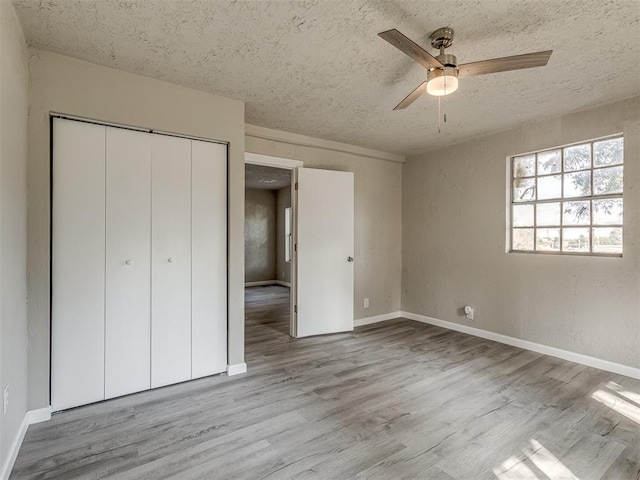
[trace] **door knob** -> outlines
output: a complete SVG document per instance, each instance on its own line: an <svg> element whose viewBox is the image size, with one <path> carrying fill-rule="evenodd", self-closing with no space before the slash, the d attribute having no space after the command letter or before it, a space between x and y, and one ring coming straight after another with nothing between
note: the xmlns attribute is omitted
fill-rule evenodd
<svg viewBox="0 0 640 480"><path fill-rule="evenodd" d="M175 263L175 261L174 257L169 257L168 259L168 263Z"/></svg>
<svg viewBox="0 0 640 480"><path fill-rule="evenodd" d="M354 258L350 256L347 258L348 263L349 262L354 262Z"/></svg>
<svg viewBox="0 0 640 480"><path fill-rule="evenodd" d="M134 262L132 261L134 260L128 259L125 262L125 264L128 266L133 265Z"/></svg>

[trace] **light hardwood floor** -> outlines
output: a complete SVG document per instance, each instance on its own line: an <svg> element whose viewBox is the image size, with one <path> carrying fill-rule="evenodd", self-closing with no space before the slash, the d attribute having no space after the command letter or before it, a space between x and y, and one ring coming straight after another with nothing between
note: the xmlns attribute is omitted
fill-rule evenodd
<svg viewBox="0 0 640 480"><path fill-rule="evenodd" d="M217 376L109 401L54 415L51 422L30 426L10 479L43 478L186 479L388 479L477 480L498 478L504 480L591 479L640 480L640 381L408 320L397 320L361 327L350 333L295 340L288 337L288 288L273 286L247 289L247 375L233 377Z"/></svg>

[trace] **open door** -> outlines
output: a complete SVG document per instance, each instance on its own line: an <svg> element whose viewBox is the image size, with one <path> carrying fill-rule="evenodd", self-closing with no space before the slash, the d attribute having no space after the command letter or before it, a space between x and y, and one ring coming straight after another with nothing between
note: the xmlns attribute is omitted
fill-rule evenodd
<svg viewBox="0 0 640 480"><path fill-rule="evenodd" d="M300 337L353 330L354 276L354 173L304 168L297 168L297 231L296 250L297 256L296 329L295 336Z"/></svg>

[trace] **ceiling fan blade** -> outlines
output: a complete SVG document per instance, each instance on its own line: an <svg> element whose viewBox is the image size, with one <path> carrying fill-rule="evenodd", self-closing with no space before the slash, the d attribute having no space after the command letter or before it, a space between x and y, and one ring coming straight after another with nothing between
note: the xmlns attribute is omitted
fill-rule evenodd
<svg viewBox="0 0 640 480"><path fill-rule="evenodd" d="M458 66L459 72L459 77L467 77L507 71L523 69L542 66L546 65L552 53L552 50L538 52L493 59L464 64Z"/></svg>
<svg viewBox="0 0 640 480"><path fill-rule="evenodd" d="M428 69L433 68L441 68L444 66L438 60L413 41L395 29L392 29L378 34L380 37Z"/></svg>
<svg viewBox="0 0 640 480"><path fill-rule="evenodd" d="M428 82L424 81L397 105L393 110L398 110L407 108L410 104L414 102L418 97L425 93L426 89L427 83Z"/></svg>

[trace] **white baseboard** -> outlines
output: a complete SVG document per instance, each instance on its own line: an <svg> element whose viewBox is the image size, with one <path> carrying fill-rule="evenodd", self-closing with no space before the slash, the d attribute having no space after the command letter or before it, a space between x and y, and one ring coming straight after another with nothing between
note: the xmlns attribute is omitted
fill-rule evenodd
<svg viewBox="0 0 640 480"><path fill-rule="evenodd" d="M245 283L245 287L249 287L262 286L272 285L276 284L276 280L267 280L265 281L247 282Z"/></svg>
<svg viewBox="0 0 640 480"><path fill-rule="evenodd" d="M43 422L47 421L51 419L52 411L51 407L49 406L44 408L33 410L27 412L28 421L29 425Z"/></svg>
<svg viewBox="0 0 640 480"><path fill-rule="evenodd" d="M9 448L8 454L2 466L2 470L0 472L0 480L8 480L19 451L21 445L29 425L28 420L28 412L27 412L12 443Z"/></svg>
<svg viewBox="0 0 640 480"><path fill-rule="evenodd" d="M640 369L602 359L557 348L477 328L459 324L409 312L400 312L402 317L408 319L456 331L498 342L577 363L633 378L640 379Z"/></svg>
<svg viewBox="0 0 640 480"><path fill-rule="evenodd" d="M290 283L278 280L264 280L266 281L248 282L245 283L245 287L267 286L274 285L278 285L286 287L292 287Z"/></svg>
<svg viewBox="0 0 640 480"><path fill-rule="evenodd" d="M401 317L402 312L397 311L392 313L383 314L375 316L361 318L354 321L354 326L357 327L371 324L394 319Z"/></svg>
<svg viewBox="0 0 640 480"><path fill-rule="evenodd" d="M47 407L40 409L27 411L22 421L19 429L13 441L10 446L7 458L5 460L0 471L0 480L8 480L29 425L45 421L51 419L51 407Z"/></svg>
<svg viewBox="0 0 640 480"><path fill-rule="evenodd" d="M228 365L227 368L227 374L228 376L232 376L245 373L247 372L247 367L246 363L239 363L241 364Z"/></svg>

